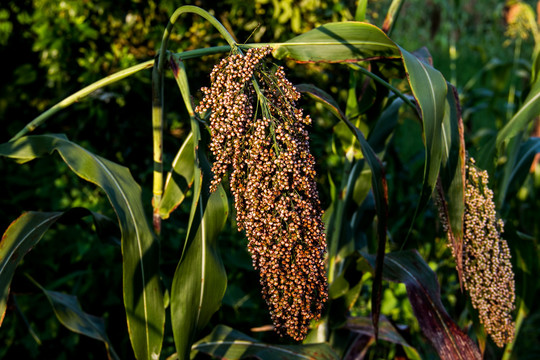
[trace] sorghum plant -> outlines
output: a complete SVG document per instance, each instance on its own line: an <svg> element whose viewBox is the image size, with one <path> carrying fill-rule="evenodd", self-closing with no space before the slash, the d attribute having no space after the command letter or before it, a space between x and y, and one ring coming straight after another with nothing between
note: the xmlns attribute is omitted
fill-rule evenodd
<svg viewBox="0 0 540 360"><path fill-rule="evenodd" d="M326 241L321 216L322 212L315 181L314 159L309 150L309 136L306 128L312 121L295 105L300 95L286 78L282 66L272 71L266 66L264 59L272 50L268 47L249 49L245 56L238 53L224 58L211 72L211 87L203 89L205 96L196 111L202 113L211 108L210 125L212 139L210 147L215 158L213 166L213 189L221 182L226 172L230 170L230 187L234 198L238 230L244 230L249 241L248 248L251 254L254 266L260 273L263 296L270 309L272 319L278 333L287 334L295 340L302 340L308 332L310 321L319 318L327 295L324 255L326 251Z"/></svg>

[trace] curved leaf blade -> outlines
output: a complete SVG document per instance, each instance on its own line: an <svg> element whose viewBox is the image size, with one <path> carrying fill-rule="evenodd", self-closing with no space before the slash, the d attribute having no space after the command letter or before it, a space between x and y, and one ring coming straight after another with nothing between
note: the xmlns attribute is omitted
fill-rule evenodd
<svg viewBox="0 0 540 360"><path fill-rule="evenodd" d="M417 251L404 251L387 254L385 260L383 274L385 279L390 281L404 283L407 289L407 293L415 315L424 334L435 348L440 358L444 360L450 360L459 359L463 360L476 359L482 359L479 349L474 343L454 322L447 313L441 301L440 290L436 275L422 258ZM363 256L374 266L375 259L367 254Z"/></svg>
<svg viewBox="0 0 540 360"><path fill-rule="evenodd" d="M325 343L317 344L289 345L277 345L262 343L238 331L223 325L218 325L210 335L193 345L192 349L198 351L208 354L215 357L231 360L235 360L254 357L263 360L274 360L278 359L293 360L335 360L339 359L336 353Z"/></svg>
<svg viewBox="0 0 540 360"><path fill-rule="evenodd" d="M83 311L76 296L48 290L44 288L32 279L31 279L43 292L52 306L56 316L63 325L71 331L104 342L109 359L120 359L116 353L106 333L104 319L91 315Z"/></svg>
<svg viewBox="0 0 540 360"><path fill-rule="evenodd" d="M383 58L399 58L400 54L395 45L380 29L373 25L361 22L343 22L339 23L331 23L323 25L291 39L284 43L272 44L274 57L280 59L288 57L301 62L347 62Z"/></svg>
<svg viewBox="0 0 540 360"><path fill-rule="evenodd" d="M208 323L211 317L221 306L221 301L225 293L227 280L224 265L218 252L217 241L219 234L225 224L228 213L228 202L226 194L221 185L213 194L208 194L208 171L203 171L204 191L194 191L200 194L200 199L193 199L193 205L197 208L190 222L190 226L184 252L175 272L171 292L171 319L175 343L179 359L189 359L190 347L194 340L195 335ZM199 188L203 185L195 178L195 188Z"/></svg>
<svg viewBox="0 0 540 360"><path fill-rule="evenodd" d="M22 260L25 254L32 249L35 244L37 244L49 227L54 223L62 216L63 212L26 212L12 222L2 237L0 244L0 326L5 315L10 285L16 268Z"/></svg>
<svg viewBox="0 0 540 360"><path fill-rule="evenodd" d="M498 133L496 139L496 146L500 151L504 143L506 143L520 131L523 130L527 123L540 115L540 78L537 78L530 91L527 97L519 109L503 128Z"/></svg>
<svg viewBox="0 0 540 360"><path fill-rule="evenodd" d="M25 137L0 145L0 155L26 161L57 151L69 167L80 177L101 187L107 195L117 215L122 235L124 305L126 309L128 328L133 349L138 359L153 359L159 357L161 350L165 317L162 294L159 279L159 257L158 244L153 234L143 209L141 188L135 181L127 168L100 157L59 135L36 135Z"/></svg>
<svg viewBox="0 0 540 360"><path fill-rule="evenodd" d="M403 49L400 48L402 55L404 67L414 96L417 101L421 113L422 125L422 132L425 150L425 155L424 176L420 198L413 220L419 212L424 208L435 188L443 155L443 122L446 106L447 84L441 73Z"/></svg>

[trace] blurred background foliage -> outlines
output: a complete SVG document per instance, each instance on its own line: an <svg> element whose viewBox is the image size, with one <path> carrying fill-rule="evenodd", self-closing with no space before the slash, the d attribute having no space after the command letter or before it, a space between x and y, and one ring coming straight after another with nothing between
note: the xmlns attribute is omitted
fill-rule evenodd
<svg viewBox="0 0 540 360"><path fill-rule="evenodd" d="M155 57L168 18L179 5L194 4L212 12L240 42L280 42L327 22L362 19L357 0L347 0L161 1L105 0L83 1L7 0L0 2L0 49L1 67L0 102L1 142L7 141L30 120L71 93L109 74ZM469 152L476 157L488 141L518 107L533 72L532 55L539 38L533 26L511 26L513 17L504 1L405 0L391 38L409 52L426 46L433 57L434 66L457 87L461 97ZM26 258L14 277L7 315L0 330L0 358L73 358L85 353L85 358L103 358L106 352L95 341L69 332L59 324L41 292L23 274L28 273L48 289L77 295L85 312L105 317L109 336L121 358L131 358L121 294L121 255L118 243L102 241L90 231L91 222L56 226ZM149 205L152 163L150 71L144 71L98 92L47 122L37 132L66 133L70 139L104 157L129 167L135 179L143 186L143 193ZM412 247L419 251L439 277L444 305L460 326L469 326L472 309L460 291L449 251L432 207L417 218L411 243L401 244L407 230L403 216L413 210L421 184L412 181L412 174L422 171L423 148L420 142L410 142L411 134L421 134L414 114L405 108L385 158L389 184L389 248ZM0 160L0 171L7 175L0 179L3 195L0 199L0 225L3 230L24 210L56 211L79 205L115 217L103 192L77 178L57 157L49 157L20 166L4 159ZM215 316L212 324L225 323L242 331L272 323L259 293L258 280L245 247L246 241L231 225L221 237L229 282L222 309ZM515 263L535 263L538 258L540 167L535 166L519 188L513 188L503 211ZM344 157L336 149L340 132L332 135L337 121L319 106L304 101L314 121L312 147L318 161L320 189L324 208L330 203L330 177L339 184ZM342 104L346 104L349 72L344 66L325 64L298 64L286 63L292 82L312 83L332 94ZM421 336L402 284L385 284L382 313L403 326L421 353L433 353ZM169 164L189 129L189 122L172 78L167 78L165 95L166 107L165 164ZM225 43L209 24L197 16L184 16L174 30L169 47L177 52ZM167 284L175 269L189 209L178 210L165 224L162 245L163 281ZM530 307L516 346L520 359L540 357L540 311ZM194 97L201 97L197 89L208 84L208 73L219 57L211 56L186 62ZM367 0L365 20L381 27L391 0ZM369 316L370 278L364 276L360 285L366 289L353 307L353 315ZM374 347L371 358L394 358L396 347L380 344ZM503 175L490 160L480 164L489 170L495 182ZM163 355L174 353L171 334L166 334ZM524 1L538 21L537 1ZM268 341L279 341L272 332L254 333ZM518 274L518 291L524 292L524 277ZM535 298L536 286L530 284L528 298ZM366 120L366 134L375 121Z"/></svg>

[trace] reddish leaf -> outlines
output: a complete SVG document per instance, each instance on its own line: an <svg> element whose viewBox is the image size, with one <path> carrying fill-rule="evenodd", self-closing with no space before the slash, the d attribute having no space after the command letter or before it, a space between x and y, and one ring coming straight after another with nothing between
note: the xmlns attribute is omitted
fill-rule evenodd
<svg viewBox="0 0 540 360"><path fill-rule="evenodd" d="M416 251L405 251L387 254L384 261L383 277L387 280L406 284L408 296L416 317L424 334L434 347L441 359L446 360L463 359L461 360L482 359L481 353L475 343L455 324L446 311L441 301L440 294L440 288L435 274ZM364 255L373 267L376 261L373 256Z"/></svg>

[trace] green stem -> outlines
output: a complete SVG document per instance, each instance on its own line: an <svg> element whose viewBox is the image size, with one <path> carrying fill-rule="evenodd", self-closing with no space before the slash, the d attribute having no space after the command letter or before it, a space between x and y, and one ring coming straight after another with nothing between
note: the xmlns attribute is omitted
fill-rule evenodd
<svg viewBox="0 0 540 360"><path fill-rule="evenodd" d="M152 77L152 120L153 142L153 160L154 164L153 181L153 222L155 231L159 234L161 225L161 219L159 211L163 190L163 165L162 161L163 147L163 82L165 62L169 55L167 51L167 46L173 27L181 14L188 13L193 13L198 15L209 21L213 25L229 44L230 48L236 48L236 42L233 37L217 19L205 10L195 6L187 5L180 7L174 12L169 21L164 32L159 53L157 66L154 67ZM194 145L196 149L199 143L195 141Z"/></svg>
<svg viewBox="0 0 540 360"><path fill-rule="evenodd" d="M213 16L205 10L196 6L187 5L179 8L175 11L171 17L167 26L164 32L160 49L158 68L161 72L163 69L165 58L166 57L162 56L166 51L172 28L176 22L179 16L185 13L194 13L202 17L210 22L218 31L224 38L232 48L236 47L236 42L232 36L220 22Z"/></svg>

